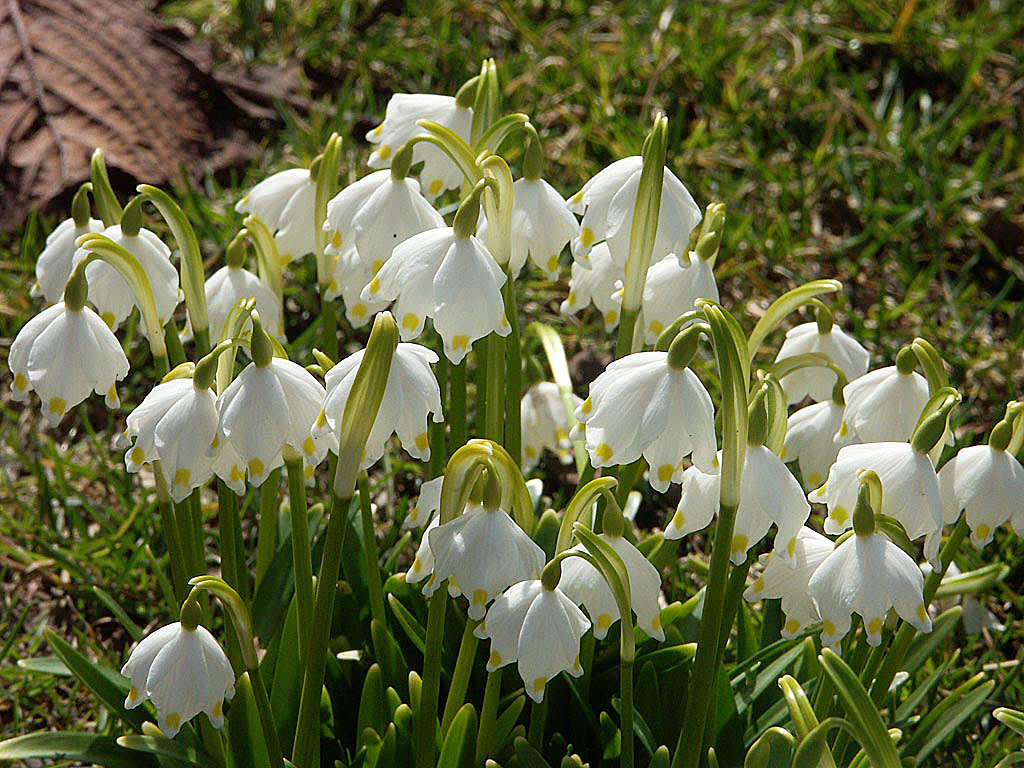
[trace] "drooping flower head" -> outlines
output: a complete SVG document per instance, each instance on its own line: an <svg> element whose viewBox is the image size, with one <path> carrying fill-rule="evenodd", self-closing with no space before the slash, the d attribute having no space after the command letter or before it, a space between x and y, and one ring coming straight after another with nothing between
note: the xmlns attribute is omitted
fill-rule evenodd
<svg viewBox="0 0 1024 768"><path fill-rule="evenodd" d="M610 331L618 325L622 298L621 290L624 277L624 269L612 261L607 245L602 243L595 246L589 253L589 268L576 259L572 265L568 297L561 303L560 312L564 315L576 314L592 303L598 309L604 321L605 330Z"/></svg>
<svg viewBox="0 0 1024 768"><path fill-rule="evenodd" d="M235 206L236 212L252 214L263 221L274 235L279 254L284 264L315 251L314 215L316 184L309 169L301 168L291 168L271 175L256 185Z"/></svg>
<svg viewBox="0 0 1024 768"><path fill-rule="evenodd" d="M566 465L572 461L572 445L567 434L571 426L559 386L552 382L538 382L528 388L521 401L522 448L523 452L522 466L526 472L532 469L537 465L543 450L547 449L555 452L561 462ZM571 395L572 403L578 407L582 402L577 396Z"/></svg>
<svg viewBox="0 0 1024 768"><path fill-rule="evenodd" d="M105 228L103 222L90 216L88 199L84 185L75 196L72 206L73 216L63 221L47 236L44 248L37 259L35 267L36 283L32 289L32 296L42 295L48 303L55 303L61 300L65 286L71 274L74 256L77 250L76 242L78 238L85 234L102 232Z"/></svg>
<svg viewBox="0 0 1024 768"><path fill-rule="evenodd" d="M224 722L223 701L234 696L234 674L227 656L207 629L200 625L177 622L167 625L146 636L136 647L121 670L121 674L131 680L131 686L124 706L131 709L150 699L157 709L159 727L167 738L174 738L183 724L201 712L205 712L214 727L220 728Z"/></svg>
<svg viewBox="0 0 1024 768"><path fill-rule="evenodd" d="M688 357L681 367L670 365L669 352L637 352L615 361L592 383L589 396L576 411L575 418L580 422L571 435L574 439L584 439L594 467L628 464L643 456L651 467L650 484L660 492L664 492L672 481L678 482L682 474L681 460L690 455L696 465L711 469L715 458L716 442L712 401L702 383L686 365Z"/></svg>
<svg viewBox="0 0 1024 768"><path fill-rule="evenodd" d="M869 353L859 343L832 322L831 314L820 309L818 322L805 323L790 329L776 357L776 363L803 354L815 353L825 355L840 369L849 380L855 380L868 372ZM835 380L835 374L827 368L818 366L803 367L781 377L781 381L789 404L797 403L808 397L819 402L830 398Z"/></svg>
<svg viewBox="0 0 1024 768"><path fill-rule="evenodd" d="M809 491L820 487L842 448L853 442L854 436L843 421L844 406L830 398L794 411L788 418L784 447L782 457L788 462L797 461L805 489Z"/></svg>
<svg viewBox="0 0 1024 768"><path fill-rule="evenodd" d="M653 346L662 331L683 313L694 309L698 298L719 302L719 293L710 260L701 258L696 252L690 251L687 265L681 264L675 254L670 254L649 266L643 292L642 307L645 329L645 342ZM591 253L592 260L596 248Z"/></svg>
<svg viewBox="0 0 1024 768"><path fill-rule="evenodd" d="M400 343L395 350L382 400L369 436L360 468L365 469L380 459L392 434L397 434L405 450L416 459L429 460L430 448L427 431L428 416L437 424L443 421L440 390L430 366L439 359L432 350L416 344ZM325 432L339 436L346 404L365 350L360 350L341 361L326 373L326 396L322 411L312 429L312 437L319 440Z"/></svg>
<svg viewBox="0 0 1024 768"><path fill-rule="evenodd" d="M397 151L411 139L417 136L426 135L426 131L416 124L420 120L427 120L443 125L468 143L472 124L472 111L465 96L454 97L432 94L408 94L396 93L390 99L386 108L384 121L367 133L366 138L375 148L368 161L369 167L377 169L389 167ZM445 190L458 188L464 177L457 165L439 148L426 143L417 143L414 147L412 164L424 163L420 180L423 191L429 200L433 200Z"/></svg>
<svg viewBox="0 0 1024 768"><path fill-rule="evenodd" d="M929 398L928 384L924 377L913 370L913 353L903 349L897 359L897 365L876 369L849 382L843 390L843 396L845 401L844 422L854 433L859 442L869 443L893 441L905 441L909 439Z"/></svg>
<svg viewBox="0 0 1024 768"><path fill-rule="evenodd" d="M491 640L487 668L489 672L516 661L527 694L535 702L542 701L547 683L564 670L576 678L584 673L579 661L580 640L592 624L574 602L557 587L548 588L537 578L515 583L498 598L487 613L485 620L473 630L476 637Z"/></svg>

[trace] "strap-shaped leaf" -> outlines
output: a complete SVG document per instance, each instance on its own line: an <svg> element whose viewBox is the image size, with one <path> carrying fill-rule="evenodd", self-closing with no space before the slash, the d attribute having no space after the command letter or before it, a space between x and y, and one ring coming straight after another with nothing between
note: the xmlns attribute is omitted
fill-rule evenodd
<svg viewBox="0 0 1024 768"><path fill-rule="evenodd" d="M477 716L476 711L472 704L466 703L460 708L452 722L445 737L437 764L438 768L473 768L477 730Z"/></svg>
<svg viewBox="0 0 1024 768"><path fill-rule="evenodd" d="M267 753L252 685L247 671L237 678L235 686L235 694L228 713L228 726L227 730L230 755L235 768L271 768L271 763Z"/></svg>
<svg viewBox="0 0 1024 768"><path fill-rule="evenodd" d="M58 732L36 732L0 742L0 760L31 760L35 759L70 760L116 768L146 768L157 764L148 757L119 746L115 738L93 734Z"/></svg>
<svg viewBox="0 0 1024 768"><path fill-rule="evenodd" d="M982 671L947 695L921 719L915 728L912 737L907 741L902 750L903 755L915 757L919 765L923 764L936 748L982 705L995 686L995 680L985 680L986 674Z"/></svg>
<svg viewBox="0 0 1024 768"><path fill-rule="evenodd" d="M174 765L183 767L192 766L198 767L212 764L212 758L203 750L183 739L169 739L163 736L137 735L133 734L118 737L117 744L129 750L170 758L174 761Z"/></svg>
<svg viewBox="0 0 1024 768"><path fill-rule="evenodd" d="M111 670L95 664L53 632L47 629L46 634L47 642L66 667L113 713L137 730L141 730L143 724L146 720L146 710L139 708L128 711L123 705L129 689L129 681Z"/></svg>
<svg viewBox="0 0 1024 768"><path fill-rule="evenodd" d="M849 721L853 728L852 733L861 745L874 768L901 768L899 756L877 709L868 696L856 675L840 657L826 647L818 658L822 667L833 683L846 712Z"/></svg>

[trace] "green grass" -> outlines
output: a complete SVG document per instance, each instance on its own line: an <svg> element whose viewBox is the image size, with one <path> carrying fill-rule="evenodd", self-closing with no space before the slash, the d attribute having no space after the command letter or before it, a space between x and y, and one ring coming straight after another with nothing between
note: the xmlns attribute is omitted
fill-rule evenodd
<svg viewBox="0 0 1024 768"><path fill-rule="evenodd" d="M258 0L177 0L160 8L165 18L195 21L224 62L300 60L304 87L321 108L300 116L282 108L280 121L259 128L266 156L244 173L213 180L185 198L208 259L217 258L241 221L231 207L245 187L288 162L310 160L333 129L346 136L346 170L353 178L364 173L365 131L378 121L393 91L453 92L488 55L498 58L507 109L527 112L545 140L551 181L568 195L604 164L637 150L656 110L670 117L669 163L702 206L715 198L728 203L727 226L718 268L724 303L746 317L747 328L772 297L810 278L837 277L846 287L837 318L870 347L873 365L885 364L917 334L932 341L951 365L951 381L965 396L957 418L964 441L988 431L1007 400L1022 393L1024 330L1024 160L1021 91L1024 74L1024 5L1008 2L772 2L662 3L511 0L496 3L412 2L401 19L387 10L402 4L311 0L277 3L274 13L260 13ZM56 432L36 433L37 416L10 402L3 386L0 466L0 687L0 738L88 714L89 703L57 677L50 686L11 664L36 652L47 622L118 664L129 642L90 588L102 584L140 625L155 617L162 593L141 541L162 551L152 509L134 510L132 485L110 443L130 406L144 395L146 370L133 370L122 411L109 415L94 403L75 417ZM36 305L28 296L32 265L45 233L65 215L54 210L0 240L0 359ZM1004 534L985 554L985 561L1000 558L1014 569L998 599L1008 605L1012 631L964 649L972 669L1018 656L1022 551L1017 538ZM525 289L532 310L553 318L566 285L537 282ZM571 355L598 337L593 318L558 322ZM965 735L953 739L946 764L972 765L975 744ZM1021 684L1013 681L993 704L1021 705ZM311 320L297 310L289 318L291 339ZM294 288L294 308L313 306L310 289Z"/></svg>

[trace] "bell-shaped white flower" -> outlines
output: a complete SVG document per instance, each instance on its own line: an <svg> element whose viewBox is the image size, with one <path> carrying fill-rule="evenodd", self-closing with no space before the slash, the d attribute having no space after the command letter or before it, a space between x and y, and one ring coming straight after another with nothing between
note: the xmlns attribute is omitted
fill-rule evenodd
<svg viewBox="0 0 1024 768"><path fill-rule="evenodd" d="M205 286L210 336L214 343L219 339L225 323L230 312L241 299L255 298L255 308L266 322L271 323L274 337L283 342L285 338L284 328L281 323L282 313L281 304L273 290L256 275L243 267L227 265L219 269L206 281Z"/></svg>
<svg viewBox="0 0 1024 768"><path fill-rule="evenodd" d="M820 487L841 448L853 442L854 437L843 419L844 407L830 398L795 411L789 416L782 457L788 462L794 461L798 462L805 489L809 491Z"/></svg>
<svg viewBox="0 0 1024 768"><path fill-rule="evenodd" d="M659 641L665 639L660 619L659 597L661 586L661 577L656 567L626 538L603 533L599 535L621 558L625 567L629 582L631 608L637 619L638 626L649 636ZM602 575L591 563L580 557L568 557L561 564L562 573L558 588L574 602L586 608L594 627L594 637L599 640L605 638L609 627L621 617L614 594ZM585 551L584 545L577 545L570 551Z"/></svg>
<svg viewBox="0 0 1024 768"><path fill-rule="evenodd" d="M934 561L938 551L943 523L942 502L938 478L928 455L917 452L909 443L883 442L847 446L841 449L824 485L808 494L809 501L827 504L828 515L824 523L826 533L836 535L850 528L853 521L852 514L857 498L860 473L868 469L877 473L883 489L881 509L877 512L894 518L902 524L911 540L925 536L924 552L928 560Z"/></svg>
<svg viewBox="0 0 1024 768"><path fill-rule="evenodd" d="M407 529L423 527L430 521L440 508L440 500L443 487L444 475L424 482L420 485L420 493L416 502L412 507L403 522L403 529Z"/></svg>
<svg viewBox="0 0 1024 768"><path fill-rule="evenodd" d="M961 511L965 511L967 523L971 531L971 541L980 549L991 541L996 528L1009 520L1018 535L1024 536L1024 468L1010 452L988 445L978 445L965 448L944 465L938 474L945 523L954 523Z"/></svg>
<svg viewBox="0 0 1024 768"><path fill-rule="evenodd" d="M400 343L395 350L381 404L368 438L360 468L365 469L380 459L392 434L397 434L405 450L416 459L427 460L431 456L426 422L432 413L435 424L443 421L440 390L430 366L439 359L432 350L416 344ZM346 404L365 350L360 350L341 361L329 370L325 376L326 392L323 409L312 430L313 437L318 439L325 431L339 436Z"/></svg>
<svg viewBox="0 0 1024 768"><path fill-rule="evenodd" d="M766 535L773 524L777 527L774 549L783 558L791 559L794 555L798 535L810 513L810 507L799 484L780 459L765 446L751 444L746 447L744 469L730 552L731 561L736 565L743 564L749 549ZM690 467L683 474L683 490L676 512L665 531L665 539L675 539L709 526L719 507L720 479L718 466L709 474L697 467Z"/></svg>
<svg viewBox="0 0 1024 768"><path fill-rule="evenodd" d="M33 296L42 296L50 303L56 303L62 299L64 289L72 270L73 258L77 250L76 241L82 235L102 232L105 226L100 220L88 218L82 226L77 225L73 217L63 221L47 236L44 249L40 254L35 265L36 284L31 291Z"/></svg>
<svg viewBox="0 0 1024 768"><path fill-rule="evenodd" d="M630 235L642 168L642 157L634 156L616 161L590 179L568 202L575 213L583 213L580 234L573 242L573 255L585 263L592 245L603 240L607 241L613 260L623 267L628 256ZM664 172L657 232L652 257L654 262L671 253L685 253L691 232L699 223L702 217L701 211L684 185L667 167Z"/></svg>
<svg viewBox="0 0 1024 768"><path fill-rule="evenodd" d="M513 662L518 662L518 669L528 695L536 702L542 701L547 682L564 670L576 678L584 672L579 662L580 640L592 624L575 603L558 588L547 590L538 578L515 584L502 594L487 613L485 621L476 627L474 633L478 638L491 640L487 669L491 671Z"/></svg>
<svg viewBox="0 0 1024 768"><path fill-rule="evenodd" d="M879 646L887 610L892 607L900 617L923 632L931 632L931 621L923 601L923 574L915 561L878 530L866 535L854 534L827 555L810 578L807 588L822 620L822 643L835 647L850 628L852 612L862 617L868 643L873 646Z"/></svg>
<svg viewBox="0 0 1024 768"><path fill-rule="evenodd" d="M384 121L367 133L366 139L376 146L368 161L370 168L388 168L396 152L413 137L427 134L416 122L420 120L429 120L445 126L468 143L472 124L472 108L461 106L454 97L431 94L398 94L391 96L386 108ZM458 188L464 179L462 173L456 164L440 148L421 141L414 146L412 164L424 163L420 178L424 193L432 201L445 190Z"/></svg>
<svg viewBox="0 0 1024 768"><path fill-rule="evenodd" d="M750 602L768 599L781 599L781 609L786 619L781 631L783 637L790 639L796 636L803 628L820 620L818 612L808 592L808 584L811 577L820 564L833 552L834 542L805 525L797 534L793 555L787 559L774 556L770 553L761 556L765 566L760 576L744 593L744 598Z"/></svg>
<svg viewBox="0 0 1024 768"><path fill-rule="evenodd" d="M121 674L131 680L131 686L124 706L130 710L146 700L151 700L157 709L159 729L169 738L174 738L183 724L201 712L205 712L214 726L220 728L224 722L223 701L234 696L234 674L227 656L207 629L200 625L189 630L179 621L165 626L148 635L138 644L121 670Z"/></svg>
<svg viewBox="0 0 1024 768"><path fill-rule="evenodd" d="M509 265L512 275L518 275L528 258L540 269L549 280L557 280L559 273L559 256L562 250L579 231L579 223L560 194L543 179L532 179L520 178L514 184L511 255ZM485 218L477 236L486 243L488 224Z"/></svg>
<svg viewBox="0 0 1024 768"><path fill-rule="evenodd" d="M934 619L950 608L960 604L962 608L961 619L963 623L965 632L969 635L976 635L984 631L993 632L1005 632L1006 627L976 594L965 593L938 599L933 599L929 606L929 615ZM954 578L962 574L955 562L950 562L946 570L945 579ZM926 578L934 571L928 562L921 564L921 568Z"/></svg>
<svg viewBox="0 0 1024 768"><path fill-rule="evenodd" d="M909 440L916 426L921 413L929 398L929 389L926 379L916 372L902 373L894 365L874 370L851 381L842 389L845 402L844 420L860 442L868 443Z"/></svg>
<svg viewBox="0 0 1024 768"><path fill-rule="evenodd" d="M42 311L22 327L11 346L8 358L8 364L14 376L11 390L14 401L24 401L30 391L35 391L40 399L43 413L51 425L56 425L68 410L84 400L92 392L104 395L108 408L115 408L120 404L115 383L124 379L129 369L129 363L117 339L107 325L91 308L68 309L63 301Z"/></svg>
<svg viewBox="0 0 1024 768"><path fill-rule="evenodd" d="M856 380L868 371L869 354L863 346L837 326L832 324L827 332L823 334L817 322L808 322L789 329L776 357L776 363L801 354L816 353L828 356L849 380ZM799 369L783 376L781 380L789 404L798 403L808 396L815 401L822 401L831 397L836 375L826 367L814 366Z"/></svg>
<svg viewBox="0 0 1024 768"><path fill-rule="evenodd" d="M523 452L522 465L525 471L532 470L537 464L543 450L548 449L555 452L561 462L566 465L572 461L572 446L568 434L571 426L559 386L552 382L537 382L527 390L521 401L522 448ZM578 407L583 401L578 397L571 395L574 406Z"/></svg>
<svg viewBox="0 0 1024 768"><path fill-rule="evenodd" d="M323 386L304 368L286 359L274 358L264 365L250 363L221 394L218 401L222 430L244 463L250 482L259 486L272 470L284 463L282 452L286 447L298 455L313 457L318 451L310 431L322 408L326 394Z"/></svg>
<svg viewBox="0 0 1024 768"><path fill-rule="evenodd" d="M657 491L663 492L682 475L681 461L691 454L694 464L711 469L715 458L716 446L713 405L710 396L697 376L687 367L676 369L669 365L667 352L637 352L615 361L592 383L589 396L576 411L575 417L580 423L574 430L573 439L584 439L593 467L599 467L628 464L643 456L651 468L649 481Z"/></svg>
<svg viewBox="0 0 1024 768"><path fill-rule="evenodd" d="M316 184L307 168L291 168L271 175L253 187L251 191L236 204L235 210L240 213L249 213L262 220L275 235L275 240L282 262L287 263L315 250L314 213Z"/></svg>
<svg viewBox="0 0 1024 768"><path fill-rule="evenodd" d="M454 365L464 360L473 342L493 332L506 337L512 330L505 315L501 289L506 277L482 243L475 236L459 237L452 226L425 231L397 245L389 259L362 292L364 301L396 300L394 313L399 322L402 341L407 341L420 336L427 316L433 319L435 329L443 340L445 354Z"/></svg>
<svg viewBox="0 0 1024 768"><path fill-rule="evenodd" d="M390 257L394 248L412 236L430 229L445 227L445 221L420 193L418 181L406 178L395 178L390 171L379 171L361 179L343 190L328 203L328 211L324 229L327 233L330 250L340 255L345 248L355 246L355 257L373 276Z"/></svg>
<svg viewBox="0 0 1024 768"><path fill-rule="evenodd" d="M159 460L164 479L175 502L180 502L194 489L205 484L213 475L213 460L219 448L219 417L216 405L216 395L208 388L195 386L192 379L184 378L167 381L157 385L127 417L125 436L134 439L134 445L124 454L128 472L137 472L144 464Z"/></svg>
<svg viewBox="0 0 1024 768"><path fill-rule="evenodd" d="M624 278L624 268L614 263L605 243L595 245L589 254L589 267L577 259L572 263L568 298L562 302L560 310L563 315L576 314L592 303L602 315L606 331L610 331L618 325L621 305L621 289Z"/></svg>
<svg viewBox="0 0 1024 768"><path fill-rule="evenodd" d="M653 345L662 331L680 315L695 308L695 303L699 298L719 302L719 293L711 262L702 258L692 250L689 254L689 264L685 267L674 254L670 254L649 267L643 293L642 308L645 327L645 343Z"/></svg>
<svg viewBox="0 0 1024 768"><path fill-rule="evenodd" d="M246 465L228 438L221 433L218 436L218 443L213 460L212 469L215 475L239 496L244 496L246 489Z"/></svg>
<svg viewBox="0 0 1024 768"><path fill-rule="evenodd" d="M136 258L149 280L159 321L163 325L171 318L182 297L179 287L179 276L177 270L170 261L171 250L149 229L140 228L137 235L126 235L120 225L114 225L103 230L102 234L127 250ZM89 284L88 299L108 325L115 329L124 321L137 304L135 294L122 275L111 265L99 260L88 263L85 274ZM73 267L88 255L86 250L80 249L73 255Z"/></svg>
<svg viewBox="0 0 1024 768"><path fill-rule="evenodd" d="M454 589L469 600L468 615L474 619L483 619L487 604L513 583L538 578L545 559L543 550L502 510L482 504L470 504L463 514L427 533L434 562L433 573L423 592L429 597L445 579L454 580Z"/></svg>

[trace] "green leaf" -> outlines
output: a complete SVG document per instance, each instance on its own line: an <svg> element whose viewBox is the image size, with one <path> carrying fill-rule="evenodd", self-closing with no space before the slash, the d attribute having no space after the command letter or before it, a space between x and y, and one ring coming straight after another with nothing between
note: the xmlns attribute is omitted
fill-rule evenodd
<svg viewBox="0 0 1024 768"><path fill-rule="evenodd" d="M477 728L477 716L476 711L472 704L466 703L460 708L452 722L445 737L437 764L438 768L473 768Z"/></svg>
<svg viewBox="0 0 1024 768"><path fill-rule="evenodd" d="M954 630L958 624L962 615L962 607L958 605L948 609L935 619L933 623L932 632L926 635L918 634L915 640L912 652L908 654L900 668L913 674L935 653L945 646L946 639Z"/></svg>
<svg viewBox="0 0 1024 768"><path fill-rule="evenodd" d="M17 667L36 673L49 674L59 676L70 676L74 673L57 657L33 657L35 658L22 659L17 661Z"/></svg>
<svg viewBox="0 0 1024 768"><path fill-rule="evenodd" d="M388 594L387 599L398 623L414 646L422 653L425 648L425 629L407 608L401 602L394 594Z"/></svg>
<svg viewBox="0 0 1024 768"><path fill-rule="evenodd" d="M372 729L376 734L384 733L388 721L386 708L384 684L381 668L378 664L373 664L367 672L363 684L359 707L356 732L358 737L357 746L363 746L362 736L366 729Z"/></svg>
<svg viewBox="0 0 1024 768"><path fill-rule="evenodd" d="M93 663L58 636L49 628L46 632L46 641L65 665L111 712L133 726L136 730L140 730L147 718L145 709L126 710L123 704L130 687L129 681L113 671Z"/></svg>
<svg viewBox="0 0 1024 768"><path fill-rule="evenodd" d="M520 737L515 740L514 745L515 754L519 768L551 768L551 766L535 748L531 746L527 740ZM602 717L608 717L606 713L602 712Z"/></svg>
<svg viewBox="0 0 1024 768"><path fill-rule="evenodd" d="M61 732L37 732L0 742L0 760L18 760L41 759L71 760L108 766L112 768L139 768L156 765L150 759L117 745L116 738L91 734Z"/></svg>
<svg viewBox="0 0 1024 768"><path fill-rule="evenodd" d="M536 525L532 535L533 540L539 545L544 552L547 560L554 556L560 524L560 520L557 514L554 510L548 509L541 516Z"/></svg>
<svg viewBox="0 0 1024 768"><path fill-rule="evenodd" d="M289 607L282 631L275 639L275 650L270 692L271 711L281 744L289 744L293 743L298 714L302 681L302 676L298 652L298 624L296 603L294 599ZM271 655L269 651L261 665L261 672L266 680L265 666Z"/></svg>
<svg viewBox="0 0 1024 768"><path fill-rule="evenodd" d="M521 713L526 703L526 695L520 690L505 710L499 716L496 721L493 744L495 753L500 753L505 747L515 727Z"/></svg>
<svg viewBox="0 0 1024 768"><path fill-rule="evenodd" d="M819 657L822 667L831 679L841 700L854 732L874 768L901 768L899 756L883 723L880 715L855 674L839 656L826 647Z"/></svg>
<svg viewBox="0 0 1024 768"><path fill-rule="evenodd" d="M172 758L176 764L184 763L189 766L205 766L210 765L214 762L206 752L197 750L194 745L180 739L174 740L159 736L137 735L133 734L118 737L117 744L129 750Z"/></svg>
<svg viewBox="0 0 1024 768"><path fill-rule="evenodd" d="M670 763L670 754L668 748L662 744L654 753L648 765L648 768L668 768Z"/></svg>
<svg viewBox="0 0 1024 768"><path fill-rule="evenodd" d="M994 710L993 714L996 719L1004 725L1019 734L1024 736L1024 712L1009 708L1001 707Z"/></svg>
<svg viewBox="0 0 1024 768"><path fill-rule="evenodd" d="M92 588L94 593L97 597L122 625L128 632L136 643L143 639L144 633L130 617L120 604L107 592L99 587L94 585Z"/></svg>
<svg viewBox="0 0 1024 768"><path fill-rule="evenodd" d="M996 685L992 680L984 681L985 673L979 673L944 697L916 726L912 737L907 741L902 750L903 754L915 757L919 764L923 764L926 759L962 723L982 704Z"/></svg>
<svg viewBox="0 0 1024 768"><path fill-rule="evenodd" d="M935 593L933 599L938 600L954 596L976 594L988 590L998 582L1003 581L1010 571L1009 567L1001 563L994 563L977 569L952 576L948 575L943 579Z"/></svg>
<svg viewBox="0 0 1024 768"><path fill-rule="evenodd" d="M229 755L234 768L272 768L266 749L252 686L248 673L246 671L237 678L235 686L235 695L231 702L227 720Z"/></svg>
<svg viewBox="0 0 1024 768"><path fill-rule="evenodd" d="M935 690L945 677L949 668L957 663L960 657L960 651L958 647L938 668L927 677L925 681L917 686L910 695L899 707L896 712L896 721L900 722L910 717L920 704Z"/></svg>
<svg viewBox="0 0 1024 768"><path fill-rule="evenodd" d="M382 669L386 683L401 690L404 696L407 692L407 677L409 667L398 644L385 625L374 618L371 622L371 637L375 656Z"/></svg>
<svg viewBox="0 0 1024 768"><path fill-rule="evenodd" d="M802 646L798 640L792 640L793 646L769 663L763 666L757 665L754 669L758 670L751 680L750 674L745 674L734 676L731 682L734 693L737 712L742 715L769 687L775 685L785 670L795 663L802 652Z"/></svg>

